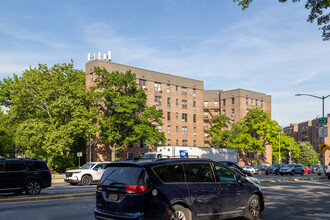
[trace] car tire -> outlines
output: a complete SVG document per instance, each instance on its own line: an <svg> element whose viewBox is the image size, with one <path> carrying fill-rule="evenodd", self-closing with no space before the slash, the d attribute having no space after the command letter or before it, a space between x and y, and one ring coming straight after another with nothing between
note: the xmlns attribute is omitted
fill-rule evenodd
<svg viewBox="0 0 330 220"><path fill-rule="evenodd" d="M70 185L77 185L79 183L70 183Z"/></svg>
<svg viewBox="0 0 330 220"><path fill-rule="evenodd" d="M269 173L266 173L264 174L269 175Z"/></svg>
<svg viewBox="0 0 330 220"><path fill-rule="evenodd" d="M246 208L246 212L245 217L246 219L255 220L259 219L259 216L261 211L261 207L260 200L259 196L255 195L252 195L249 199Z"/></svg>
<svg viewBox="0 0 330 220"><path fill-rule="evenodd" d="M92 181L92 177L89 175L84 175L81 180L81 183L84 185L89 185Z"/></svg>
<svg viewBox="0 0 330 220"><path fill-rule="evenodd" d="M278 175L278 171L275 171L275 175Z"/></svg>
<svg viewBox="0 0 330 220"><path fill-rule="evenodd" d="M300 175L301 174L302 177L304 175L304 171L301 171Z"/></svg>
<svg viewBox="0 0 330 220"><path fill-rule="evenodd" d="M285 175L283 174L285 173L280 173L281 176Z"/></svg>
<svg viewBox="0 0 330 220"><path fill-rule="evenodd" d="M27 182L25 186L25 190L26 194L31 195L36 195L40 193L42 186L41 188L41 184L40 181L36 180L31 180Z"/></svg>
<svg viewBox="0 0 330 220"><path fill-rule="evenodd" d="M191 211L189 209L182 207L184 206L178 205L173 205L168 211L165 218L167 220L191 220Z"/></svg>

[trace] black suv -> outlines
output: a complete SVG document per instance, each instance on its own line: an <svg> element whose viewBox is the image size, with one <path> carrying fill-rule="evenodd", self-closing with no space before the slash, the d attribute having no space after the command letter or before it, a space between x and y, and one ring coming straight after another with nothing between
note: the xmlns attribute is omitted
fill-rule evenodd
<svg viewBox="0 0 330 220"><path fill-rule="evenodd" d="M0 193L9 192L14 192L17 194L21 193L25 190L26 194L34 195L39 194L42 188L51 187L51 171L48 167L46 162L41 160L33 159L0 159Z"/></svg>
<svg viewBox="0 0 330 220"><path fill-rule="evenodd" d="M283 164L274 164L272 165L265 170L265 174L267 175L272 174L278 175L279 173L280 168L281 168L285 165Z"/></svg>
<svg viewBox="0 0 330 220"><path fill-rule="evenodd" d="M231 218L239 216L244 216L250 219L258 219L260 214L264 208L264 197L259 186L232 170L224 164L210 160L200 159L157 159L153 161L135 162L115 162L108 165L102 177L101 181L97 184L96 199L96 207L94 211L96 219L129 219L134 220L153 219L184 219L188 220L205 218L210 219L214 219Z"/></svg>

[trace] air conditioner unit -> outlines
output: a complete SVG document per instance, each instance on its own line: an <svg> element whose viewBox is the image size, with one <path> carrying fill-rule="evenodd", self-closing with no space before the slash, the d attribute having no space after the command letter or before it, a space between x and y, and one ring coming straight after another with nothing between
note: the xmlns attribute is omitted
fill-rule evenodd
<svg viewBox="0 0 330 220"><path fill-rule="evenodd" d="M162 89L160 88L158 91L162 93Z"/></svg>
<svg viewBox="0 0 330 220"><path fill-rule="evenodd" d="M161 104L157 102L156 101L155 105L158 106Z"/></svg>
<svg viewBox="0 0 330 220"><path fill-rule="evenodd" d="M143 89L147 90L148 88L146 86L142 86Z"/></svg>

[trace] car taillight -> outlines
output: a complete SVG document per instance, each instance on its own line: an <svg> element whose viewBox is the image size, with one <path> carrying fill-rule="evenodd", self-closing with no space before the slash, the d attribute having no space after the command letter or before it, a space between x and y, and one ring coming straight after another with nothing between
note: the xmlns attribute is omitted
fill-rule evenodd
<svg viewBox="0 0 330 220"><path fill-rule="evenodd" d="M130 185L125 187L125 191L130 194L138 194L146 192L149 186L147 185Z"/></svg>
<svg viewBox="0 0 330 220"><path fill-rule="evenodd" d="M52 174L52 171L50 170L47 171L49 172L47 173Z"/></svg>
<svg viewBox="0 0 330 220"><path fill-rule="evenodd" d="M103 190L103 186L100 182L98 183L97 184L97 189L98 191L102 191Z"/></svg>

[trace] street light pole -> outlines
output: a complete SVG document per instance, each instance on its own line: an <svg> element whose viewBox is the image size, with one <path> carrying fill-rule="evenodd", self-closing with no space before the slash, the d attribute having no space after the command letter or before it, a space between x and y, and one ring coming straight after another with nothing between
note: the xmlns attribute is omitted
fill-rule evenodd
<svg viewBox="0 0 330 220"><path fill-rule="evenodd" d="M281 164L281 158L280 149L281 145L280 144L280 131L279 133L279 164Z"/></svg>
<svg viewBox="0 0 330 220"><path fill-rule="evenodd" d="M324 96L321 97L309 94L295 94L295 96L309 96L323 100L322 101L322 118L324 118L324 100L329 97L330 97L330 95ZM325 165L325 152L322 152L322 160L323 168L324 178L326 178ZM325 137L322 137L322 143L325 143ZM325 125L321 126L324 127L324 126Z"/></svg>

